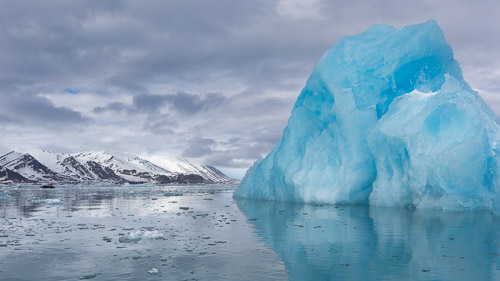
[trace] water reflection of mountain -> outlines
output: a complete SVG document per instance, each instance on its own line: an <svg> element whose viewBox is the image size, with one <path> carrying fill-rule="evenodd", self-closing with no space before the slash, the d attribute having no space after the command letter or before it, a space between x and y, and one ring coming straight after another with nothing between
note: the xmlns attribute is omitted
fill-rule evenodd
<svg viewBox="0 0 500 281"><path fill-rule="evenodd" d="M430 280L500 280L499 240L500 220L486 211L476 212L447 212L428 210L424 211L392 208L372 208L361 206L306 205L278 202L243 200L237 202L238 206L247 217L265 244L280 255L293 280Z"/></svg>
<svg viewBox="0 0 500 281"><path fill-rule="evenodd" d="M45 190L33 187L34 188L14 188L2 190L2 194L9 194L9 199L0 201L1 217L32 217L37 212L49 206L51 201L47 200L60 200L61 210L74 212L83 207L88 210L93 206L106 209L109 213L113 207L110 203L117 195L118 190L110 189L97 190L95 189L67 188L63 188L56 190Z"/></svg>

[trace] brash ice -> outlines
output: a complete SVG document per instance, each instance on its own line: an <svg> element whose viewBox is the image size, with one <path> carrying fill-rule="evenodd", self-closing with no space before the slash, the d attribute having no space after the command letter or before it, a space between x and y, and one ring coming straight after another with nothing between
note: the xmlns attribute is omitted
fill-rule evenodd
<svg viewBox="0 0 500 281"><path fill-rule="evenodd" d="M463 209L494 208L499 178L499 145L500 135L498 118L463 78L461 70L437 22L431 21L398 29L391 26L375 25L359 35L345 37L327 51L318 63L297 100L281 139L265 159L257 161L249 170L234 194L235 197L289 201L325 203L368 204L380 206L406 206L422 208Z"/></svg>

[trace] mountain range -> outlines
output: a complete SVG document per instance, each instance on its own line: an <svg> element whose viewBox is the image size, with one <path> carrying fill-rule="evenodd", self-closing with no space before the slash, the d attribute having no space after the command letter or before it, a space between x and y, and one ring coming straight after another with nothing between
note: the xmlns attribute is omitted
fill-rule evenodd
<svg viewBox="0 0 500 281"><path fill-rule="evenodd" d="M47 182L61 184L88 184L97 183L124 184L155 183L159 184L178 183L230 183L235 181L227 176L215 167L211 166L193 164L185 159L179 158L166 159L162 161L163 165L158 165L149 161L136 156L117 154L112 154L105 152L85 152L69 154L53 152L45 150L39 150L29 153L21 153L13 151L0 156L0 184L25 183L43 183Z"/></svg>

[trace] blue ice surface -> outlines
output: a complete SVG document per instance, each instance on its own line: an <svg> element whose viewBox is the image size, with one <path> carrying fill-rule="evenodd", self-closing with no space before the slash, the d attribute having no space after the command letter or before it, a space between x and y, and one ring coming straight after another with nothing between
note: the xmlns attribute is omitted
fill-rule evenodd
<svg viewBox="0 0 500 281"><path fill-rule="evenodd" d="M498 158L500 134L498 118L463 78L461 70L436 21L431 20L424 23L400 28L383 25L374 25L359 35L342 37L319 61L296 102L282 137L267 157L256 162L248 171L234 194L235 197L311 203L354 204L366 204L381 206L451 209L494 209L500 199L495 197L499 179L499 162Z"/></svg>

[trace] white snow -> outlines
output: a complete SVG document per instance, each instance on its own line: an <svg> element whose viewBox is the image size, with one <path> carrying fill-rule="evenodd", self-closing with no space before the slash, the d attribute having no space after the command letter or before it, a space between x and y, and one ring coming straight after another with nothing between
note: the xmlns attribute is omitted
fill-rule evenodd
<svg viewBox="0 0 500 281"><path fill-rule="evenodd" d="M160 165L139 157L123 154L113 154L102 151L83 152L70 154L53 152L45 150L32 150L27 154L12 152L0 157L0 166L12 169L29 179L38 181L43 180L51 180L54 174L58 174L69 180L84 181L91 181L101 179L89 167L88 161L92 161L110 169L116 174L127 181L139 182L149 180L138 175L140 173L146 173L153 177L158 175L173 176L180 174L194 174L199 175L206 180L214 182L226 182L231 180L219 175L208 167L191 163L185 159L165 157L160 158L154 157ZM26 155L31 156L54 173L49 179L43 172L38 171L29 165L22 165ZM76 162L84 167L79 167L78 164L70 164L65 160L72 156Z"/></svg>
<svg viewBox="0 0 500 281"><path fill-rule="evenodd" d="M8 167L8 165L17 159L22 157L24 154L18 152L12 151L0 157L0 166L7 167Z"/></svg>
<svg viewBox="0 0 500 281"><path fill-rule="evenodd" d="M28 152L32 156L45 166L51 170L55 172L63 174L65 173L64 168L63 164L62 166L62 161L69 156L69 155L62 153L58 153L45 150L32 150Z"/></svg>
<svg viewBox="0 0 500 281"><path fill-rule="evenodd" d="M144 159L134 156L118 154L111 154L106 152L100 151L95 151L93 152L87 152L71 154L74 158L81 162L94 161L99 163L104 166L111 168L112 170L116 172L120 170L135 170L139 172L148 172L156 174L169 174L169 171L150 162Z"/></svg>

